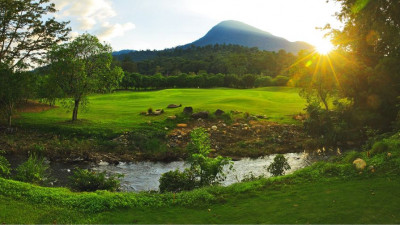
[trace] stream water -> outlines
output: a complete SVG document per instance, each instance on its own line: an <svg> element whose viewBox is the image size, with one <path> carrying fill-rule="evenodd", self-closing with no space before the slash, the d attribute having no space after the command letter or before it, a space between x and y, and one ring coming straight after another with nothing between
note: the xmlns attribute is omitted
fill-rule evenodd
<svg viewBox="0 0 400 225"><path fill-rule="evenodd" d="M133 192L143 191L158 190L159 183L159 179L163 173L173 170L178 169L182 171L188 166L182 161L177 161L168 163L156 162L146 162L124 163L120 163L116 165L109 164L105 162L101 162L98 164L85 164L83 163L69 164L50 162L51 176L56 179L55 186L66 186L68 180L68 176L72 175L72 170L76 167L95 170L96 171L106 171L112 174L122 174L125 176L121 180L121 187L123 191L135 191ZM229 171L228 166L223 169L227 174L226 180L222 182L222 185L226 186L240 181L251 173L255 176L263 175L269 177L270 175L265 168L274 160L275 155L270 155L256 159L244 158L238 161L233 161L233 169ZM291 167L291 169L285 173L289 174L310 164L307 155L300 153L289 153L284 155ZM14 168L26 159L12 157L9 159Z"/></svg>

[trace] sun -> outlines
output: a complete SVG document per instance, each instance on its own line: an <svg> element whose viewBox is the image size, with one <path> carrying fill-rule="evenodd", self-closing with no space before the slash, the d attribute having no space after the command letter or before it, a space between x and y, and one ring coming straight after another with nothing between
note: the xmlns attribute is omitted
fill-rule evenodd
<svg viewBox="0 0 400 225"><path fill-rule="evenodd" d="M319 54L326 55L332 51L334 47L330 41L326 40L323 40L321 41L314 46L316 46L316 50Z"/></svg>

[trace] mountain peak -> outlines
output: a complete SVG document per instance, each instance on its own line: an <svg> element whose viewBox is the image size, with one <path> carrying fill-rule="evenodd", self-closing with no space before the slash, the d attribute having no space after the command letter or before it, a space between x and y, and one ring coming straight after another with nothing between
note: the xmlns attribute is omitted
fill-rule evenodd
<svg viewBox="0 0 400 225"><path fill-rule="evenodd" d="M186 47L192 45L198 46L202 46L220 44L229 44L240 45L248 47L257 47L261 50L274 51L278 51L282 49L288 52L297 53L299 50L312 48L312 46L304 42L291 42L281 37L274 36L272 34L252 26L239 21L231 20L227 20L219 23L215 26L204 36L196 41L192 43L181 47Z"/></svg>
<svg viewBox="0 0 400 225"><path fill-rule="evenodd" d="M269 35L273 35L272 34L247 24L239 21L233 20L227 20L219 23L215 26L212 28L219 28L236 30L240 30L249 32L258 33Z"/></svg>

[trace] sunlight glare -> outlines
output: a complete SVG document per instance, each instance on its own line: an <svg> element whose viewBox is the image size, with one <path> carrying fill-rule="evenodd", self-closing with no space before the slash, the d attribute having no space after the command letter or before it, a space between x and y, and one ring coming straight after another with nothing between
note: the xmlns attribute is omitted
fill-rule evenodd
<svg viewBox="0 0 400 225"><path fill-rule="evenodd" d="M316 47L316 51L321 54L324 55L328 54L329 52L333 50L333 46L331 42L327 40L324 40L315 45Z"/></svg>

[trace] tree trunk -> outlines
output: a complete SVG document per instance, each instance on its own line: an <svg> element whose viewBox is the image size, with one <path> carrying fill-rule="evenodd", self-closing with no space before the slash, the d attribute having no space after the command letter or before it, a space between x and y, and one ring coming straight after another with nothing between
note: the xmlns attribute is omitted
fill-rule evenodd
<svg viewBox="0 0 400 225"><path fill-rule="evenodd" d="M326 99L322 99L322 101L324 105L326 110L329 111L329 107L327 102Z"/></svg>
<svg viewBox="0 0 400 225"><path fill-rule="evenodd" d="M72 120L73 122L77 120L78 109L79 107L80 99L75 99L75 102L73 111Z"/></svg>
<svg viewBox="0 0 400 225"><path fill-rule="evenodd" d="M12 123L12 116L11 113L8 117L8 121L6 122L8 122L8 126L11 127Z"/></svg>

